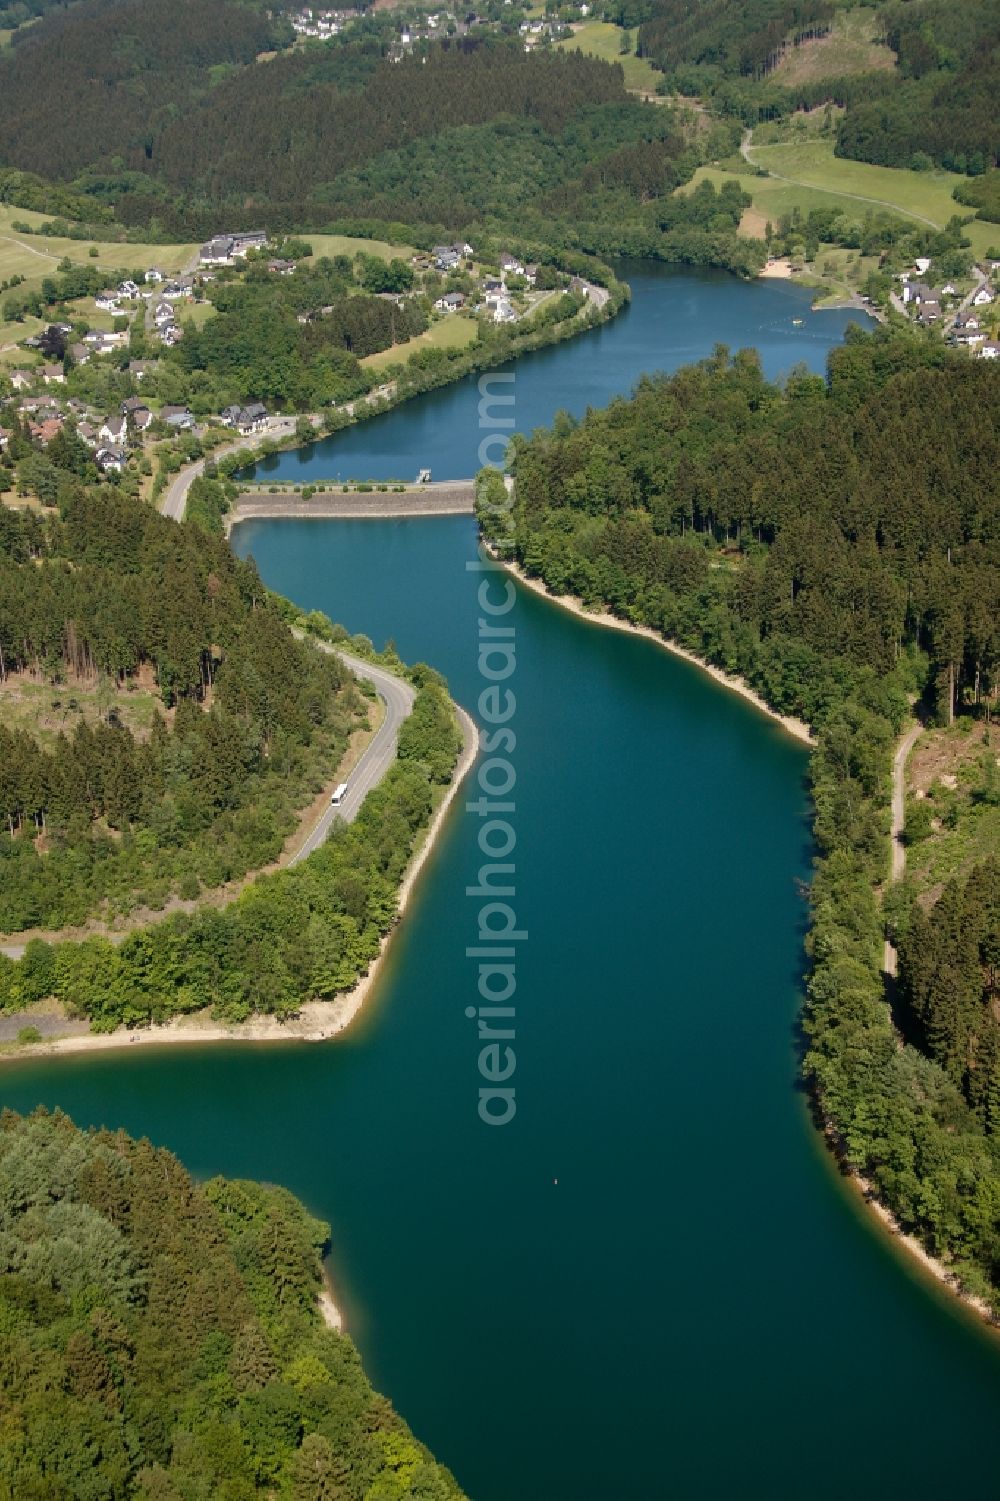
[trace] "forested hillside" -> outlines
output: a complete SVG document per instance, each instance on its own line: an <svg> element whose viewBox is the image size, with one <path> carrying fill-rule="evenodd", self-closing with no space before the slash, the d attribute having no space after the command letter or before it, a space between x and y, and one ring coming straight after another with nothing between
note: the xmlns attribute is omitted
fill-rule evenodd
<svg viewBox="0 0 1000 1501"><path fill-rule="evenodd" d="M877 892L887 873L889 755L914 695L943 723L995 707L1000 667L1000 372L925 343L853 330L829 359L829 382L800 373L782 389L765 382L753 353L725 354L673 377L642 380L634 398L514 445L517 498L513 533L505 528L494 475L481 480L479 510L487 535L550 588L656 629L752 684L774 708L807 718L820 734L812 768L818 865L813 883L806 1068L822 1113L847 1161L873 1184L904 1225L953 1266L967 1285L1000 1306L1000 1135L996 1131L993 1012L996 978L995 868L976 873L914 932L904 954L904 994L895 1013L888 1006L880 970L885 926Z"/></svg>
<svg viewBox="0 0 1000 1501"><path fill-rule="evenodd" d="M762 76L778 57L785 40L828 27L835 10L831 0L716 0L652 0L644 5L638 0L642 23L639 40L641 55L651 57L664 72L671 73L687 65L714 70L719 76ZM629 24L637 0L624 0L621 9L622 24Z"/></svg>
<svg viewBox="0 0 1000 1501"><path fill-rule="evenodd" d="M638 51L666 72L663 90L709 95L724 112L739 114L748 123L831 100L848 108L838 130L837 153L881 165L904 167L938 164L953 170L978 174L996 163L1000 152L1000 0L889 0L872 8L872 30L883 38L895 56L896 68L847 73L835 48L830 49L829 73L789 85L776 69L790 47L803 38L829 33L839 7L825 0L622 0L616 12L625 26L640 23Z"/></svg>
<svg viewBox="0 0 1000 1501"><path fill-rule="evenodd" d="M868 102L858 92L838 132L838 153L881 165L910 167L922 156L951 169L977 174L997 164L1000 148L1000 0L911 0L885 7L886 38L898 57L897 75L889 92Z"/></svg>
<svg viewBox="0 0 1000 1501"><path fill-rule="evenodd" d="M992 1135L1000 1134L1000 885L1000 858L993 858L974 868L968 876L951 880L927 913L918 904L900 946L901 1001L910 1009L922 1046L943 1068Z"/></svg>
<svg viewBox="0 0 1000 1501"><path fill-rule="evenodd" d="M109 214L132 232L183 241L207 237L225 223L263 222L270 231L390 225L389 234L429 246L446 234L516 233L552 246L595 252L655 248L660 235L659 214L716 140L712 132L683 135L670 109L643 104L626 92L621 68L573 50L538 49L528 55L519 41L495 35L445 39L422 54L390 62L384 39L346 36L321 49L284 50L265 64L253 64L285 23L237 0L212 0L180 12L165 0L78 0L74 7L30 28L20 46L0 56L0 152L10 201L38 207L40 181L52 181L54 204L84 225ZM712 255L742 270L747 255L729 224L717 231ZM61 85L39 97L37 78L58 75ZM717 147L731 149L732 130L722 127Z"/></svg>
<svg viewBox="0 0 1000 1501"><path fill-rule="evenodd" d="M43 520L32 514L0 510L0 930L66 926L103 909L106 916L177 893L190 898L276 858L300 808L337 766L353 726L366 721L366 709L349 674L331 657L294 638L264 589L252 563L238 561L224 543L175 524L112 490L75 485L63 491L62 514ZM53 725L47 734L19 707L48 684ZM140 703L148 707L143 730L129 728Z"/></svg>
<svg viewBox="0 0 1000 1501"><path fill-rule="evenodd" d="M0 1119L0 1321L3 1349L3 1423L0 1427L0 1493L14 1501L45 1497L92 1501L192 1501L196 1498L288 1497L290 1501L356 1501L377 1497L459 1498L458 1486L368 1383L351 1339L326 1329L316 1309L329 1230L284 1189L217 1178L199 1186L171 1154L117 1132L81 1132L62 1114L20 1118L6 1111Z"/></svg>
<svg viewBox="0 0 1000 1501"><path fill-rule="evenodd" d="M914 640L933 657L945 716L965 683L996 669L998 645L997 467L1000 462L1000 379L987 366L903 340L850 331L847 343L831 355L829 389L820 377L796 375L783 392L766 381L752 351L687 368L671 378L644 378L633 398L517 446L518 554L552 588L612 607L693 644L713 661L749 676L778 707L819 722L847 681L876 681L892 671L907 640Z"/></svg>

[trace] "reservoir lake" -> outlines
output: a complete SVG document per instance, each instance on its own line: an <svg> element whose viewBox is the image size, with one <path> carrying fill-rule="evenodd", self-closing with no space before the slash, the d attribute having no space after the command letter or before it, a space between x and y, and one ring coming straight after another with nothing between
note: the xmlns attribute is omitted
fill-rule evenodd
<svg viewBox="0 0 1000 1501"><path fill-rule="evenodd" d="M480 1122L475 959L480 820L458 798L394 939L374 993L351 1030L331 1044L217 1045L27 1060L0 1071L0 1102L19 1110L58 1105L81 1123L120 1126L172 1148L195 1173L264 1178L285 1184L332 1225L334 1291L371 1378L477 1501L623 1501L627 1498L931 1497L996 1488L989 1443L1000 1394L1000 1358L995 1340L895 1250L829 1161L798 1083L800 1006L811 857L806 750L761 713L649 641L591 626L520 587L508 621L515 626L515 895L509 899L527 936L517 949L515 1120L499 1129ZM255 521L238 526L232 541L280 592L445 673L455 697L474 714L479 693L476 525L467 516L355 521ZM525 431L627 392L639 375L709 355L716 343L757 346L772 377L802 361L818 371L854 314L809 312L808 293L792 286L632 264L633 305L612 324L518 362L514 386L516 426ZM441 480L473 474L479 440L477 384L469 379L259 469L259 479L410 478L425 465Z"/></svg>

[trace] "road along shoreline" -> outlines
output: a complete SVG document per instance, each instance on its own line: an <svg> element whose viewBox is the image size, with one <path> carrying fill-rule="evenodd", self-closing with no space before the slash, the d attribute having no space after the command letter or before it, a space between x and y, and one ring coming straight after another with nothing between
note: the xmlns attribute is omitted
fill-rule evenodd
<svg viewBox="0 0 1000 1501"><path fill-rule="evenodd" d="M424 866L432 852L450 808L476 758L480 741L475 723L462 707L454 705L464 742L451 781L406 869L397 897L397 920L382 938L379 951L366 971L349 990L327 1001L306 1002L294 1018L284 1020L259 1014L242 1023L228 1025L215 1020L208 1011L140 1028L120 1028L108 1034L85 1033L54 1037L0 1052L0 1063L18 1062L26 1058L120 1050L149 1045L172 1047L181 1044L228 1043L321 1042L335 1037L347 1027L361 1009L378 976L387 951ZM31 1013L23 1014L23 1025L32 1025Z"/></svg>

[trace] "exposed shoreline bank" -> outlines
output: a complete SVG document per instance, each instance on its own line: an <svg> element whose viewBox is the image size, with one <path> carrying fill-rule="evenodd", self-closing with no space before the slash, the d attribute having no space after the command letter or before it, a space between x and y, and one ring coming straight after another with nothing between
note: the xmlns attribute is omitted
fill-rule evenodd
<svg viewBox="0 0 1000 1501"><path fill-rule="evenodd" d="M847 1163L843 1147L831 1122L821 1114L819 1122L826 1144L843 1178L874 1214L878 1222L876 1229L889 1236L918 1266L982 1321L991 1332L1000 1334L1000 1320L985 1300L963 1288L957 1274L942 1261L929 1253L918 1238L905 1231L892 1210L879 1200L874 1186ZM550 592L541 580L528 576L520 565L500 557L491 546L484 543L495 560L527 588L580 618L596 625L644 636L708 673L716 682L745 698L802 743L812 748L817 742L805 722L772 710L745 681L728 674L660 635L649 627L637 626L604 612L589 612L575 596L558 596Z"/></svg>
<svg viewBox="0 0 1000 1501"><path fill-rule="evenodd" d="M289 1041L324 1042L344 1031L362 1007L377 978L386 953L423 868L436 843L446 815L478 754L479 734L472 719L461 706L455 705L463 737L463 746L449 786L409 863L398 893L397 920L381 940L379 951L366 971L349 990L331 1000L306 1002L295 1018L285 1021L262 1015L229 1026L214 1020L208 1011L141 1028L121 1028L106 1034L87 1033L47 1039L0 1052L0 1064L28 1058L122 1050L135 1046L168 1046L214 1042L272 1043Z"/></svg>
<svg viewBox="0 0 1000 1501"><path fill-rule="evenodd" d="M674 655L697 667L718 683L746 700L801 743L813 748L817 743L808 725L794 716L784 715L770 707L762 697L743 679L728 673L649 627L636 625L604 611L590 611L574 596L554 594L545 586L544 582L527 574L520 564L503 558L489 544L484 543L493 558L525 587L563 609L592 624L644 637Z"/></svg>
<svg viewBox="0 0 1000 1501"><path fill-rule="evenodd" d="M957 1273L944 1262L930 1253L917 1237L904 1230L895 1214L878 1197L874 1185L847 1162L844 1143L833 1124L824 1114L819 1101L815 1101L818 1114L813 1118L824 1140L824 1151L828 1153L843 1183L876 1218L875 1233L888 1238L893 1249L902 1250L924 1276L930 1276L995 1336L1000 1335L1000 1318L983 1298L964 1288Z"/></svg>

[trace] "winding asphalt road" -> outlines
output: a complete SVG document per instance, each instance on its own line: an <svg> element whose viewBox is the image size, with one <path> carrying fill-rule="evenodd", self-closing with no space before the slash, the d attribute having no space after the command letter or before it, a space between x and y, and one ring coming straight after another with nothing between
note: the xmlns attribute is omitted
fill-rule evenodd
<svg viewBox="0 0 1000 1501"><path fill-rule="evenodd" d="M341 805L327 805L319 821L287 861L289 868L307 858L325 842L338 818L348 823L355 819L368 792L380 782L395 761L400 727L411 711L417 690L411 683L354 655L320 642L319 649L338 658L356 678L372 682L385 708L383 721L347 779L348 790ZM13 1039L19 1026L30 1022L43 1030L65 1030L63 1018L43 1018L37 1021L18 1014L6 1022L0 1018L0 1041ZM23 958L27 939L21 938L0 946L0 954L15 960ZM126 928L102 935L113 945L120 945L136 928Z"/></svg>
<svg viewBox="0 0 1000 1501"><path fill-rule="evenodd" d="M306 858L324 842L337 818L349 823L354 820L367 793L381 781L395 759L400 726L412 709L416 691L410 683L381 668L326 643L317 643L321 649L339 658L356 677L371 681L385 707L384 720L348 778L348 791L341 805L328 807L314 829L288 862L293 865ZM200 460L184 468L171 482L161 499L160 510L167 517L179 521L183 519L191 483L203 472L205 460ZM295 419L276 419L266 434L271 437L285 436L295 431ZM246 445L235 444L216 452L215 458Z"/></svg>
<svg viewBox="0 0 1000 1501"><path fill-rule="evenodd" d="M203 474L207 457L185 467L170 481L159 502L159 509L163 515L176 521L183 521L190 488L194 480ZM296 419L274 418L263 437L277 439L289 436L295 431ZM212 462L249 446L246 439L215 449L211 456Z"/></svg>
<svg viewBox="0 0 1000 1501"><path fill-rule="evenodd" d="M348 790L340 806L329 805L313 830L289 861L291 866L308 857L324 842L337 819L353 822L367 793L380 782L395 761L400 727L411 711L415 696L414 685L385 670L321 642L322 649L338 657L357 678L372 682L385 707L385 718L348 778Z"/></svg>

